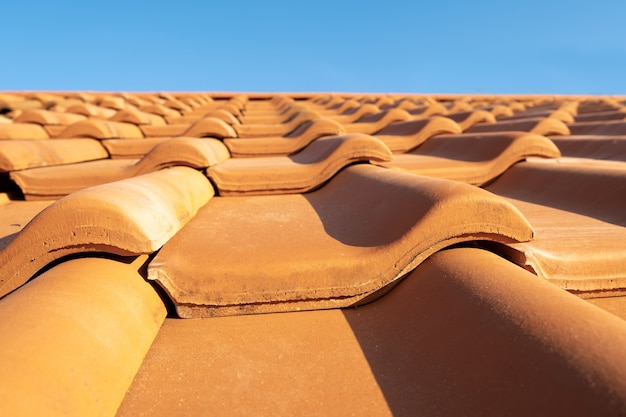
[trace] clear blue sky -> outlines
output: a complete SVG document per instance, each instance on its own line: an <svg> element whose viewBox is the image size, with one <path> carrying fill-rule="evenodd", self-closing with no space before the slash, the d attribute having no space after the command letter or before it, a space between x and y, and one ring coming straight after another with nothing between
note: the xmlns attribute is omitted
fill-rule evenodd
<svg viewBox="0 0 626 417"><path fill-rule="evenodd" d="M331 91L358 92L626 94L626 0L565 1L403 1L397 0L375 1L189 1L185 0L140 2L69 0L45 1L5 0L0 8L0 26L3 35L0 50L0 90L188 91Z"/></svg>

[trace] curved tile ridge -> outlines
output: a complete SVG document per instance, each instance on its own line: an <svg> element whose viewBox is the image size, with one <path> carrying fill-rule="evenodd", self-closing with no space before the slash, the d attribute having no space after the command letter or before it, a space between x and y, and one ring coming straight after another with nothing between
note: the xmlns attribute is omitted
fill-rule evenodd
<svg viewBox="0 0 626 417"><path fill-rule="evenodd" d="M457 182L427 177L362 164L345 168L321 188L309 194L247 197L217 197L204 206L185 228L167 242L149 266L149 278L158 281L171 296L181 317L190 317L329 308L350 306L395 282L439 249L464 241L493 240L500 242L526 241L534 237L531 226L516 208L504 199L479 188Z"/></svg>
<svg viewBox="0 0 626 417"><path fill-rule="evenodd" d="M355 162L364 161L388 161L393 157L388 148L379 140L371 136L358 134L341 136L326 137L315 140L300 152L289 157L238 158L229 160L207 169L207 175L217 187L220 195L256 195L302 193L317 188L344 167Z"/></svg>
<svg viewBox="0 0 626 417"><path fill-rule="evenodd" d="M318 138L326 136L332 136L344 134L343 126L331 119L323 118L306 122L287 135L280 137L266 137L242 139L224 139L224 142L229 149L232 155L236 157L250 156L289 155L302 149Z"/></svg>
<svg viewBox="0 0 626 417"><path fill-rule="evenodd" d="M180 136L193 137L210 137L217 138L238 137L237 133L233 127L224 121L220 119L212 117L207 117L201 119L190 125L188 129L181 133Z"/></svg>
<svg viewBox="0 0 626 417"><path fill-rule="evenodd" d="M222 120L231 126L235 126L241 124L241 122L235 113L224 108L217 108L212 110L211 110L203 115L204 118L209 117L216 118Z"/></svg>
<svg viewBox="0 0 626 417"><path fill-rule="evenodd" d="M113 109L100 107L96 105L87 103L78 103L67 107L66 112L71 113L80 114L89 117L95 117L105 119L107 119L114 116L117 111Z"/></svg>
<svg viewBox="0 0 626 417"><path fill-rule="evenodd" d="M102 139L125 138L133 139L138 138L143 138L144 136L141 130L135 124L92 119L80 121L67 126L57 137L60 138L87 138Z"/></svg>
<svg viewBox="0 0 626 417"><path fill-rule="evenodd" d="M262 124L242 124L235 127L238 135L237 136L242 138L249 137L276 136L286 135L298 128L302 124L309 121L322 118L320 114L314 111L308 110L302 110L292 116L287 122L282 123Z"/></svg>
<svg viewBox="0 0 626 417"><path fill-rule="evenodd" d="M213 190L206 178L196 170L185 167L176 167L166 170L78 191L52 204L36 216L0 253L0 296L7 294L23 284L45 265L66 255L84 252L106 252L122 255L152 253L158 249L195 215L198 209L212 197Z"/></svg>
<svg viewBox="0 0 626 417"><path fill-rule="evenodd" d="M482 124L474 125L465 132L470 133L500 132L509 131L521 131L545 136L554 135L570 135L570 130L567 125L558 119L550 118L529 118L527 119L518 119L509 121L505 121L489 124Z"/></svg>
<svg viewBox="0 0 626 417"><path fill-rule="evenodd" d="M230 154L227 147L223 143L218 140L209 138L200 139L196 138L174 138L158 144L143 158L133 166L132 176L140 175L173 166L185 166L198 169L211 167L224 161L230 158Z"/></svg>
<svg viewBox="0 0 626 417"><path fill-rule="evenodd" d="M523 162L510 169L486 189L508 199L526 216L536 229L536 239L531 243L517 243L498 248L510 259L541 277L564 289L585 292L607 292L622 291L626 286L626 242L624 238L626 231L626 219L623 196L626 192L626 172L621 164L596 160L590 164L583 162L565 162L556 160Z"/></svg>
<svg viewBox="0 0 626 417"><path fill-rule="evenodd" d="M138 109L134 108L128 108L117 111L115 115L109 119L110 121L131 123L137 125L155 125L157 126L166 124L164 118L158 115L152 113L144 112Z"/></svg>
<svg viewBox="0 0 626 417"><path fill-rule="evenodd" d="M456 122L461 128L464 131L477 124L482 123L496 123L496 119L492 113L482 110L473 110L473 111L454 113L447 114L446 117Z"/></svg>
<svg viewBox="0 0 626 417"><path fill-rule="evenodd" d="M114 160L105 159L97 161L25 170L11 173L11 178L18 184L27 200L46 199L57 199L82 189L137 176L172 166L185 166L197 169L204 169L229 158L229 153L224 144L215 139L181 138L175 138L159 143L139 161L118 159Z"/></svg>
<svg viewBox="0 0 626 417"><path fill-rule="evenodd" d="M405 110L394 108L394 109L383 111L378 114L364 116L357 120L356 122L348 124L344 124L344 128L347 133L375 134L383 129L393 122L413 120L413 117Z"/></svg>
<svg viewBox="0 0 626 417"><path fill-rule="evenodd" d="M48 139L49 135L41 125L33 123L2 123L0 126L0 140L11 139L26 139L30 140L35 139Z"/></svg>
<svg viewBox="0 0 626 417"><path fill-rule="evenodd" d="M393 153L403 153L415 148L434 136L442 134L455 134L462 133L462 130L458 124L447 117L434 116L426 119L420 119L403 122L394 122L377 132L376 137L384 142Z"/></svg>
<svg viewBox="0 0 626 417"><path fill-rule="evenodd" d="M327 118L328 117L340 123L352 123L356 121L360 118L368 115L380 113L381 109L377 106L373 104L365 104L363 105L359 105L359 107L347 109L341 113L337 114L327 114Z"/></svg>
<svg viewBox="0 0 626 417"><path fill-rule="evenodd" d="M7 416L111 416L115 414L166 316L166 309L158 295L138 271L147 260L145 254L129 264L102 258L86 258L66 261L45 272L32 282L5 298L0 305L0 354L2 358L0 365L0 414Z"/></svg>
<svg viewBox="0 0 626 417"><path fill-rule="evenodd" d="M46 139L42 140L22 140L0 141L0 172L7 172L37 167L67 164L92 160L108 158L108 153L98 140L90 139L65 139L51 140Z"/></svg>
<svg viewBox="0 0 626 417"><path fill-rule="evenodd" d="M345 309L343 313L367 360L370 372L374 373L392 409L407 415L432 415L448 416L469 415L498 416L566 415L571 416L623 416L626 407L626 327L623 320L534 277L526 271L489 252L468 248L457 248L436 253L408 276L397 288L374 302L357 309Z"/></svg>
<svg viewBox="0 0 626 417"><path fill-rule="evenodd" d="M68 125L85 119L86 117L83 115L71 113L51 111L40 109L25 109L19 116L14 119L14 123L33 123L41 125Z"/></svg>
<svg viewBox="0 0 626 417"><path fill-rule="evenodd" d="M506 132L500 133L445 135L433 137L410 153L398 155L390 162L376 163L385 167L405 170L416 174L454 180L480 186L494 179L518 162L530 157L556 158L560 156L559 150L551 140L543 136L520 132Z"/></svg>

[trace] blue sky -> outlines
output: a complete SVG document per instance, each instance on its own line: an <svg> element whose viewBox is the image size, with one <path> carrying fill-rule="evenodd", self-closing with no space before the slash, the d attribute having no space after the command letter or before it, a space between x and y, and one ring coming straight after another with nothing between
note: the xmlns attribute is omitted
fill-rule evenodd
<svg viewBox="0 0 626 417"><path fill-rule="evenodd" d="M0 9L0 26L4 35L0 53L0 90L191 91L246 91L295 92L299 91L449 93L626 94L626 0L567 1L437 1L291 1L166 1L125 2L8 0Z"/></svg>

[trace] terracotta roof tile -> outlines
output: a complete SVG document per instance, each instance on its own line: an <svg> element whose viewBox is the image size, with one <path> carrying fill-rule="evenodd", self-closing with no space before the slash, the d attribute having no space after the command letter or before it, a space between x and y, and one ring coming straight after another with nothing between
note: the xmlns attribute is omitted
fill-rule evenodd
<svg viewBox="0 0 626 417"><path fill-rule="evenodd" d="M35 91L0 93L0 335L4 335L0 358L0 414L54 415L61 397L70 413L112 415L123 399L118 415L194 415L201 413L295 415L311 409L311 414L421 415L433 413L491 415L516 414L626 415L623 368L626 297L623 199L626 168L625 100L621 97L449 95L326 93L91 93ZM178 316L203 318L186 322L172 318ZM70 363L76 378L62 372ZM157 336L167 306L169 317Z"/></svg>
<svg viewBox="0 0 626 417"><path fill-rule="evenodd" d="M506 171L516 163L532 156L553 158L560 157L560 152L553 142L543 136L518 132L502 133L469 134L455 135L440 135L432 138L409 153L397 155L392 161L378 164L386 167L404 170L417 174L449 179L477 185L482 185L494 179Z"/></svg>
<svg viewBox="0 0 626 417"><path fill-rule="evenodd" d="M38 124L30 123L10 123L8 124L0 124L0 140L7 139L48 139L49 135L43 127Z"/></svg>
<svg viewBox="0 0 626 417"><path fill-rule="evenodd" d="M389 293L370 304L357 308L188 320L166 320L116 415L120 416L182 416L197 410L212 414L244 415L257 414L288 415L301 414L346 415L530 415L547 414L588 415L622 415L626 401L623 347L626 341L623 321L536 278L529 273L489 252L466 248L443 251L432 256Z"/></svg>
<svg viewBox="0 0 626 417"><path fill-rule="evenodd" d="M148 173L172 166L186 166L198 169L204 169L225 160L230 156L226 147L219 141L212 139L181 138L164 141L157 144L144 156L140 160L124 159L107 159L76 164L60 165L34 169L29 169L11 173L11 177L19 186L27 199L56 199L82 189ZM102 153L104 148L100 147Z"/></svg>
<svg viewBox="0 0 626 417"><path fill-rule="evenodd" d="M344 170L318 191L306 195L249 197L218 197L207 204L189 224L166 244L150 265L149 276L165 287L176 303L178 314L186 317L348 306L368 296L401 277L437 249L462 241L481 239L504 241L523 241L532 238L532 230L520 213L502 199L469 185L422 177L371 166L354 166Z"/></svg>
<svg viewBox="0 0 626 417"><path fill-rule="evenodd" d="M621 197L626 190L626 172L621 165L598 165L588 166L575 163L560 163L527 162L510 169L486 189L505 197L520 209L536 230L536 237L531 243L515 244L510 245L513 251L507 251L507 255L536 274L565 289L577 291L609 291L626 287L623 276L626 260L623 236L626 224Z"/></svg>
<svg viewBox="0 0 626 417"><path fill-rule="evenodd" d="M35 217L19 234L15 235L0 253L0 295L4 295L20 286L46 265L69 254L88 252L106 252L123 255L151 253L157 250L181 228L213 194L211 186L203 175L190 168L179 167L79 191L52 204ZM72 212L72 216L65 215Z"/></svg>
<svg viewBox="0 0 626 417"><path fill-rule="evenodd" d="M423 143L432 137L442 134L448 134L461 133L462 129L459 125L450 119L437 116L409 121L391 123L376 133L376 137L383 141L390 149L393 153L403 153L415 148Z"/></svg>
<svg viewBox="0 0 626 417"><path fill-rule="evenodd" d="M45 110L41 109L29 109L23 111L19 116L14 119L14 123L33 123L43 125L68 125L85 119L86 117L82 115L70 113Z"/></svg>
<svg viewBox="0 0 626 417"><path fill-rule="evenodd" d="M291 132L283 136L273 137L263 137L250 139L226 138L224 142L234 156L256 156L279 155L286 155L294 153L302 149L315 140L321 137L340 135L345 133L342 125L330 119L324 118L319 118L303 123Z"/></svg>
<svg viewBox="0 0 626 417"><path fill-rule="evenodd" d="M65 262L47 271L20 290L3 299L0 305L0 332L2 336L0 370L0 415L114 415L167 313L158 296L137 271L146 259L145 255L130 265L105 259L77 259Z"/></svg>
<svg viewBox="0 0 626 417"><path fill-rule="evenodd" d="M98 141L91 139L75 139L69 140L65 139L51 140L45 139L43 140L20 140L0 141L0 171L6 172L30 168L66 164L107 158L108 154Z"/></svg>
<svg viewBox="0 0 626 417"><path fill-rule="evenodd" d="M88 120L80 121L69 125L62 131L58 135L59 138L89 138L102 139L125 138L140 138L144 137L142 132L135 124L92 119Z"/></svg>

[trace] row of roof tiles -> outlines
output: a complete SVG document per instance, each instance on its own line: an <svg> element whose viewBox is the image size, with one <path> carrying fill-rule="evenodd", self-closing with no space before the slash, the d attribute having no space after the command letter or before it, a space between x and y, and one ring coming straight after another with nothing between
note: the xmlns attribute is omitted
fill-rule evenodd
<svg viewBox="0 0 626 417"><path fill-rule="evenodd" d="M626 257L622 240L624 223L620 201L624 169L619 160L626 127L620 99L466 97L455 101L416 97L314 95L303 100L281 95L258 101L244 95L215 99L207 94L22 94L1 94L0 170L4 171L0 267L0 309L36 290L35 281L63 286L47 276L78 262L62 262L68 256L103 253L118 256L152 255L118 274L138 274L163 289L160 313L141 310L161 324L165 306L172 302L178 317L204 317L338 308L364 304L382 320L391 320L390 313L376 307L401 280L425 270L421 264L433 257L458 270L464 257L483 257L488 250L511 262L506 274L538 277L600 305L611 295L612 311L621 311L613 301L623 292ZM131 389L120 413L137 414L136 406L144 406L160 376L158 371L140 371L137 381L151 390ZM398 398L375 404L378 411L423 410L424 403ZM115 412L130 384L128 374L119 385L108 387L107 413ZM93 413L93 394L83 390L74 404L83 413ZM623 392L616 384L607 392L611 409L624 407ZM143 331L140 319L133 330L146 337L134 357L145 353L156 330ZM560 362L563 351L532 347L543 360ZM614 373L619 381L622 373L608 365L588 364L584 372ZM598 405L589 385L581 384L582 403ZM55 410L55 392L49 391L38 405ZM489 277L497 262L488 257L478 269ZM471 245L481 248L466 253L457 249L435 256L446 247ZM591 306L580 300L563 302L582 312ZM131 379L141 362L129 357ZM589 380L608 389L614 379ZM6 348L8 357L16 354L20 340ZM161 413L170 415L177 408L163 403ZM508 392L508 398L522 403L525 396ZM98 264L121 266L119 261L99 259ZM364 350L372 336L357 337ZM72 392L75 381L66 380L63 386ZM540 335L561 344L561 336ZM366 390L392 391L380 385ZM405 330L387 336L395 341ZM19 367L8 366L7 372L19 372ZM104 388L96 375L93 386ZM190 392L173 390L186 399ZM70 357L61 354L59 367ZM475 320L492 320L482 313ZM563 388L559 396L574 392ZM457 376L461 385L468 376ZM194 349L192 356L206 354Z"/></svg>

